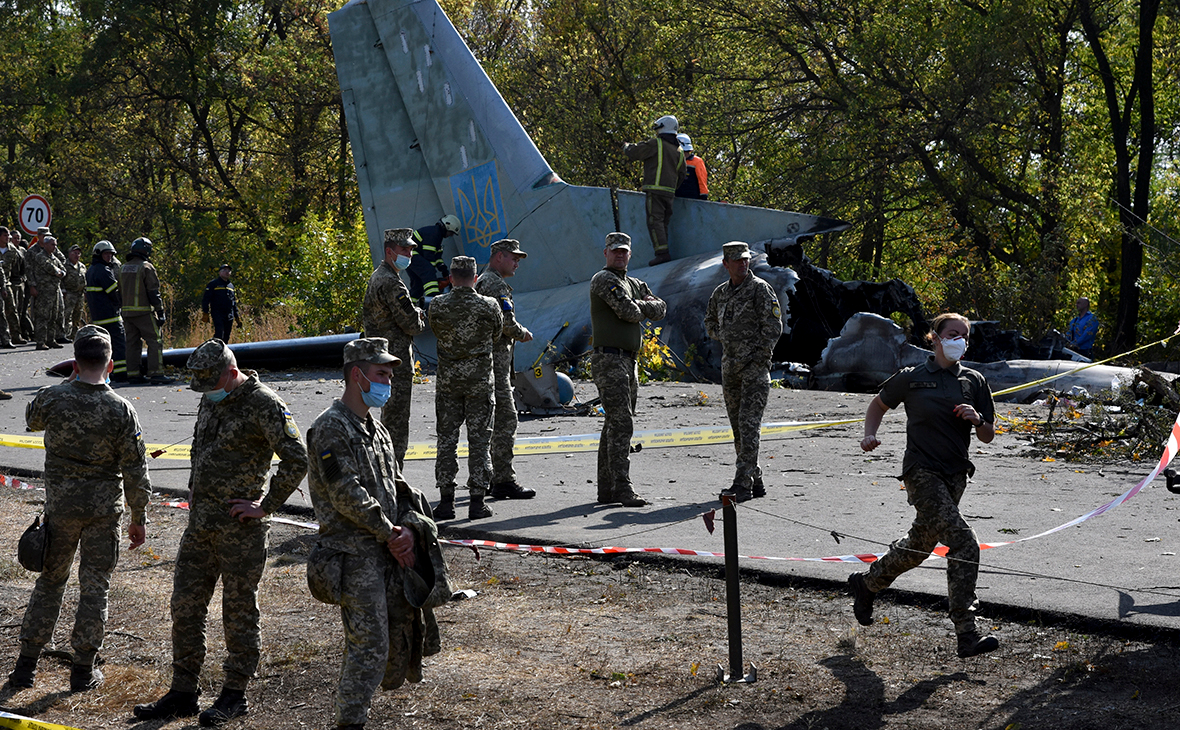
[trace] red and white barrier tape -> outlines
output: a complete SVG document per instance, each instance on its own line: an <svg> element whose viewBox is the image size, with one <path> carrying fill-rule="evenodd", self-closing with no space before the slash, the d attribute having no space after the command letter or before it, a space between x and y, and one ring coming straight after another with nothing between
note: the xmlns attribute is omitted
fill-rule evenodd
<svg viewBox="0 0 1180 730"><path fill-rule="evenodd" d="M506 551L563 555L607 555L637 553L653 553L716 558L724 558L724 553L678 548L650 547L615 547L579 548L539 545L507 543L484 540L464 539L460 540L440 539L440 544L470 548L478 553L480 547ZM981 551L1041 538L1081 524L1113 509L1130 500L1161 473L1175 457L1180 446L1180 414L1178 414L1159 462L1149 474L1132 488L1105 504L1072 520L1032 536L1004 542L980 543ZM785 557L738 555L741 559L801 562L870 563L882 557L885 553L868 553L821 557ZM314 530L319 528L318 523L298 521L280 517L271 517L273 522ZM19 488L34 488L15 478L0 475L0 484L7 484ZM714 530L715 509L700 515L710 533ZM190 503L183 501L165 501L161 506L188 510ZM930 556L945 558L948 548L939 545Z"/></svg>
<svg viewBox="0 0 1180 730"><path fill-rule="evenodd" d="M10 486L17 489L40 489L43 487L38 487L22 481L16 477L12 477L0 474L0 485L6 486Z"/></svg>

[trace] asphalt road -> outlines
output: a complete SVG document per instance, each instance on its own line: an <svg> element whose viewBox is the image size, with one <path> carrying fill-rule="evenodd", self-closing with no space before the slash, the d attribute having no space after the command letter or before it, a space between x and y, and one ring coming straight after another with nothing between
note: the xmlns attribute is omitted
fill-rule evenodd
<svg viewBox="0 0 1180 730"><path fill-rule="evenodd" d="M1180 630L1180 579L1176 575L1180 500L1166 491L1161 477L1128 503L1086 523L1042 539L983 551L978 594L983 603L1019 609ZM445 523L444 533L510 542L592 546L667 547L723 552L720 510L715 533L708 533L698 515L720 505L715 495L731 481L734 457L731 443L644 450L632 456L632 475L637 491L653 502L645 508L606 507L595 504L596 453L556 453L517 457L518 481L539 491L532 501L492 502L494 517L473 523L463 519ZM913 514L896 478L904 448L904 412L888 413L880 434L883 445L870 455L859 450L860 424L804 431L763 441L762 456L769 496L738 506L739 546L743 555L805 558L879 552L906 530ZM1127 490L1150 471L1160 453L1144 454L1142 462L1103 466L1044 461L1019 454L1026 444L1016 434L1002 433L989 445L972 444L977 471L961 507L982 542L998 542L1035 534L1083 514ZM727 426L720 386L666 383L641 387L637 429ZM135 405L149 443L170 444L191 438L198 398L179 381L175 386L125 386L117 391ZM38 388L58 381L43 370L71 351L34 352L26 345L15 351L0 351L0 386L15 397L0 403L0 434L24 435L23 408ZM831 420L861 417L869 395L772 390L765 421ZM303 430L342 390L338 372L265 372L262 378L286 400ZM808 577L841 587L854 566L845 563L747 560L741 569ZM598 433L601 418L564 416L522 421L519 437ZM945 597L944 563L935 560L897 580L895 590ZM415 388L411 442L434 442L433 384ZM184 494L188 480L187 461L158 459L151 464L153 485L162 492ZM0 474L41 470L43 451L0 446ZM406 478L434 500L433 460L413 460L406 464ZM577 382L576 393L584 401L597 395L591 383ZM307 507L305 488L291 499L291 505ZM717 558L677 558L719 564ZM13 551L17 535L6 537Z"/></svg>

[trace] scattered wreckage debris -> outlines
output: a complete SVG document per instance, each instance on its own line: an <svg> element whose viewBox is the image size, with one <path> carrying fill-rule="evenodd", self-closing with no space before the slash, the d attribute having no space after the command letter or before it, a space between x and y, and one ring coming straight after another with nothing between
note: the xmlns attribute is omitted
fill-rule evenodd
<svg viewBox="0 0 1180 730"><path fill-rule="evenodd" d="M812 371L811 385L814 389L875 393L881 383L900 368L921 365L932 352L909 342L903 329L891 320L875 314L859 313L850 318L837 338L830 340L818 364ZM1068 391L1076 386L1092 393L1109 389L1113 380L1131 381L1135 375L1131 368L1102 365L1091 365L1069 360L1045 360L1018 359L996 362L963 361L987 377L993 393L1070 372L1054 381L1051 387L1034 384L997 400L1031 402L1050 389Z"/></svg>
<svg viewBox="0 0 1180 730"><path fill-rule="evenodd" d="M1180 402L1180 379L1171 374L1162 374L1146 367L1128 369L1131 377L1106 384L1106 388L1092 391L1076 386L1066 391L1050 391L1034 404L1048 407L1045 418L1026 418L1021 415L1008 418L1002 428L1032 439L1024 453L1048 461L1057 460L1094 462L1133 461L1153 457L1157 447L1168 439ZM1177 473L1169 468L1166 473L1170 490L1179 490Z"/></svg>

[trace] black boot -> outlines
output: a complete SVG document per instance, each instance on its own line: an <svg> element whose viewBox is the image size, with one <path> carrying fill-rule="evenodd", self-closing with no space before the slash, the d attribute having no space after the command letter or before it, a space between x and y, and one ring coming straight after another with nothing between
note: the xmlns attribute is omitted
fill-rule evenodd
<svg viewBox="0 0 1180 730"><path fill-rule="evenodd" d="M521 487L514 481L510 482L502 482L492 485L491 492L492 499L531 499L537 494L535 490Z"/></svg>
<svg viewBox="0 0 1180 730"><path fill-rule="evenodd" d="M649 261L648 266L654 266L669 262L672 260L669 252L666 250L661 252L657 252L655 257Z"/></svg>
<svg viewBox="0 0 1180 730"><path fill-rule="evenodd" d="M135 706L133 712L135 718L143 720L164 719L195 716L200 712L198 702L199 692L185 692L170 690L165 695L155 702Z"/></svg>
<svg viewBox="0 0 1180 730"><path fill-rule="evenodd" d="M74 663L71 668L70 685L72 692L82 692L97 688L103 684L105 677L97 665L83 665Z"/></svg>
<svg viewBox="0 0 1180 730"><path fill-rule="evenodd" d="M248 714L248 703L243 690L234 690L223 688L219 697L210 708L200 713L198 722L203 726L217 726L222 725L237 717Z"/></svg>
<svg viewBox="0 0 1180 730"><path fill-rule="evenodd" d="M766 496L766 490L764 482L761 476L756 476L753 480L752 494L754 498L761 498Z"/></svg>
<svg viewBox="0 0 1180 730"><path fill-rule="evenodd" d="M487 518L493 516L493 511L484 502L484 494L477 495L472 494L469 501L468 516L468 520L474 520Z"/></svg>
<svg viewBox="0 0 1180 730"><path fill-rule="evenodd" d="M866 584L864 574L858 572L850 575L848 579L850 590L854 598L854 615L860 625L867 626L872 625L873 604L876 594L869 589Z"/></svg>
<svg viewBox="0 0 1180 730"><path fill-rule="evenodd" d="M998 639L990 635L982 637L976 632L969 632L967 633L959 634L957 638L957 653L960 658L968 658L987 653L996 650L999 645Z"/></svg>
<svg viewBox="0 0 1180 730"><path fill-rule="evenodd" d="M436 522L442 520L450 520L455 519L454 494L448 496L444 495L433 510L433 517Z"/></svg>
<svg viewBox="0 0 1180 730"><path fill-rule="evenodd" d="M8 675L8 682L11 687L16 688L30 688L34 686L35 675L38 657L30 657L23 655L19 655L14 670Z"/></svg>

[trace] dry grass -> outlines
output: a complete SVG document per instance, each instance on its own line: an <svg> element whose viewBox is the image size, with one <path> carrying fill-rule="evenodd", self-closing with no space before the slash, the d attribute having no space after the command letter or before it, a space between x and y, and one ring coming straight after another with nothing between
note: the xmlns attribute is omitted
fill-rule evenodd
<svg viewBox="0 0 1180 730"><path fill-rule="evenodd" d="M1172 728L1180 696L1173 680L1178 656L1173 645L1076 634L1067 628L994 621L1003 645L996 654L966 662L955 658L949 622L940 608L879 603L876 625L856 628L843 591L776 588L748 582L743 586L743 642L746 660L758 664L758 681L751 685L719 685L712 679L716 665L728 663L724 585L710 570L689 572L680 564L484 553L478 562L468 550L453 550L447 555L456 586L478 591L476 599L452 603L439 613L445 650L427 661L425 683L376 695L368 728L467 728L840 728ZM186 514L153 507L147 549L124 554L113 584L103 689L82 695L68 695L68 667L54 659L43 658L35 689L0 692L0 705L78 728L127 727L132 705L161 695L169 684L171 563ZM315 602L307 593L303 563L314 536L293 526L275 525L271 533L271 561L259 592L263 613L263 658L250 694L253 712L230 728L330 728L342 639L338 609ZM17 629L34 576L10 571L0 582L0 617L5 639L1 664L15 661ZM210 610L203 704L207 705L219 690L223 652L218 595ZM13 542L36 508L28 492L0 491L0 522ZM66 648L77 588L70 587L56 637L57 647ZM145 729L195 727L191 720L134 725Z"/></svg>
<svg viewBox="0 0 1180 730"><path fill-rule="evenodd" d="M254 342L278 340L301 336L297 331L297 319L294 313L287 307L280 305L256 311L244 305L240 311L243 327L235 327L232 334L234 342ZM192 307L180 315L176 320L170 319L166 322L164 332L165 342L172 347L195 347L213 336L213 324L201 322L201 312L199 307ZM173 322L186 321L188 326L174 328Z"/></svg>

